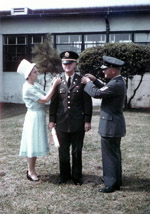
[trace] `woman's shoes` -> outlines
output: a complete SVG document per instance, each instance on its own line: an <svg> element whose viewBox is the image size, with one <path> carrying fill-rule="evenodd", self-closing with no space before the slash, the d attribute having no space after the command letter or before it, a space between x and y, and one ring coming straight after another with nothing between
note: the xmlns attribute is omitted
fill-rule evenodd
<svg viewBox="0 0 150 214"><path fill-rule="evenodd" d="M30 176L32 175L29 175L28 169L27 171L27 179L31 181L38 182L39 181L39 177L38 179L34 179Z"/></svg>

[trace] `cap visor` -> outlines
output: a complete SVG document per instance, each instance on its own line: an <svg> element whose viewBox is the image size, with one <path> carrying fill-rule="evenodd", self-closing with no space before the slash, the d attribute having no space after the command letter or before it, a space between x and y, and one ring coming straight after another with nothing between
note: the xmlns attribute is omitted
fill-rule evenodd
<svg viewBox="0 0 150 214"><path fill-rule="evenodd" d="M70 64L76 61L64 60L61 62L64 64Z"/></svg>
<svg viewBox="0 0 150 214"><path fill-rule="evenodd" d="M103 70L109 68L107 66L103 65L99 68L101 68Z"/></svg>

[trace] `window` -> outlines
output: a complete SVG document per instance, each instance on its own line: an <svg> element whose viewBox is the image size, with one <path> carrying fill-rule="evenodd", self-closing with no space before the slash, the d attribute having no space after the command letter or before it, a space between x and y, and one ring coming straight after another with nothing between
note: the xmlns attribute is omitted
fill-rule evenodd
<svg viewBox="0 0 150 214"><path fill-rule="evenodd" d="M140 44L141 45L145 45L150 46L150 33L135 33L134 36L134 42Z"/></svg>
<svg viewBox="0 0 150 214"><path fill-rule="evenodd" d="M43 42L43 40L44 36L42 35L10 35L8 36L4 36L3 39L3 62L4 60L3 66L4 64L3 69L5 71L16 71L17 69L18 63L24 58L31 60L32 56L32 53L31 55L33 45L39 43Z"/></svg>
<svg viewBox="0 0 150 214"><path fill-rule="evenodd" d="M19 63L21 59L25 58L29 60L33 59L32 58L32 48L34 44L43 43L44 38L45 34L35 34L31 35L4 35L3 38L3 71L16 71ZM79 54L84 50L87 48L91 47L102 46L106 43L106 33L93 33L84 33L80 32L82 33L78 33L72 34L74 33L60 34L55 34L51 35L51 38L55 48L60 52L68 50L77 52ZM143 45L149 45L150 47L150 32L144 33L146 32L130 32L132 33L124 32L126 33L122 32L111 33L110 31L109 37L109 41L110 43L121 42L134 42Z"/></svg>
<svg viewBox="0 0 150 214"><path fill-rule="evenodd" d="M67 50L70 51L74 51L78 53L78 54L81 53L82 40L82 36L80 35L56 35L56 49L60 51L58 52L62 52Z"/></svg>
<svg viewBox="0 0 150 214"><path fill-rule="evenodd" d="M106 44L106 35L104 34L92 34L88 35L84 35L84 37L85 49L91 47L99 46L100 45L104 45L105 42Z"/></svg>
<svg viewBox="0 0 150 214"><path fill-rule="evenodd" d="M117 33L115 34L111 34L109 35L109 39L110 43L121 42L132 42L132 34L130 33Z"/></svg>
<svg viewBox="0 0 150 214"><path fill-rule="evenodd" d="M57 49L61 52L67 50L74 51L78 53L79 54L85 49L91 47L97 46L100 45L104 45L102 44L106 43L106 35L104 34L85 34L81 33L83 34L67 35L56 35L56 49Z"/></svg>

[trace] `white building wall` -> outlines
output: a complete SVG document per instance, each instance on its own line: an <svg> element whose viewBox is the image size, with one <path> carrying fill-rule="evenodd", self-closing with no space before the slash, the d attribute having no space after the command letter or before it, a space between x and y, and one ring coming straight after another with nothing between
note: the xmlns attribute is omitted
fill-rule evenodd
<svg viewBox="0 0 150 214"><path fill-rule="evenodd" d="M3 48L2 41L2 36L0 31L0 102L3 98L3 86L4 88L3 83L3 63L2 65L3 61L2 59L3 57L2 52Z"/></svg>
<svg viewBox="0 0 150 214"><path fill-rule="evenodd" d="M106 30L106 26L104 17L94 18L96 17L82 17L82 19L79 15L79 17L60 17L62 18L54 17L50 17L44 18L46 17L37 18L31 19L33 18L24 19L17 17L19 18L8 19L4 21L3 21L1 29L2 34L17 34L23 33L21 34L36 33L53 33L74 32L102 32ZM136 16L128 15L130 16L122 16L118 17L112 16L109 17L110 31L126 31L126 30L130 31L145 30L149 30L150 28L150 16L145 15L139 16L134 17Z"/></svg>
<svg viewBox="0 0 150 214"><path fill-rule="evenodd" d="M23 77L16 72L4 72L3 75L3 97L2 102L15 103L22 103L22 86L24 82L25 81Z"/></svg>
<svg viewBox="0 0 150 214"><path fill-rule="evenodd" d="M4 85L3 92L3 97L2 102L17 103L23 103L22 98L22 87L25 80L24 79L24 78L17 73L13 72L5 72L3 78L3 87ZM149 108L150 106L150 73L146 73L144 76L142 83L135 96L131 103L132 108ZM132 95L134 90L138 84L140 79L140 76L136 75L132 80L129 80L128 89L128 100ZM93 99L93 105L96 106L100 106L101 101L99 100L101 99ZM47 82L48 82L46 90L47 91L50 86L50 77L49 76ZM41 81L43 77L42 74L39 78L41 83L43 81ZM40 87L43 88L43 86Z"/></svg>
<svg viewBox="0 0 150 214"><path fill-rule="evenodd" d="M125 16L116 17L110 16L109 20L110 26L110 31L131 31L146 30L150 30L150 16L148 15L138 15L134 16L130 15L123 15Z"/></svg>
<svg viewBox="0 0 150 214"><path fill-rule="evenodd" d="M131 103L132 108L150 108L150 73L146 73L144 76L143 80L138 90L137 91L135 96ZM137 87L141 77L138 75L137 75L131 80L129 80L128 89L128 99L132 96L134 89Z"/></svg>
<svg viewBox="0 0 150 214"><path fill-rule="evenodd" d="M15 72L3 72L2 70L3 64L2 66L3 61L2 50L2 34L15 34L52 33L75 32L103 32L106 30L106 26L104 17L95 18L91 16L87 17L49 17L33 18L23 19L18 17L11 19L7 19L1 23L0 21L0 101L5 102L22 103L21 93L24 80L21 76ZM109 17L110 26L110 31L120 31L146 30L150 30L150 16L145 15L139 16L137 15L136 17L131 15L129 16L124 16L117 17L113 16ZM150 79L150 74L147 73L144 77L143 82L139 89L138 89L136 97L132 100L132 107L138 108L139 107L150 107L150 83L149 85ZM130 97L139 79L138 75L129 83L128 96ZM94 105L100 105L100 100L94 100Z"/></svg>
<svg viewBox="0 0 150 214"><path fill-rule="evenodd" d="M45 18L37 18L31 19L31 18L23 20L23 19L16 18L18 19L13 19L5 20L2 25L2 30L3 34L16 34L25 33L23 34L32 33L54 33L73 32L82 32L105 31L106 28L104 19L89 17L78 18L74 17L63 17L59 18L55 17Z"/></svg>

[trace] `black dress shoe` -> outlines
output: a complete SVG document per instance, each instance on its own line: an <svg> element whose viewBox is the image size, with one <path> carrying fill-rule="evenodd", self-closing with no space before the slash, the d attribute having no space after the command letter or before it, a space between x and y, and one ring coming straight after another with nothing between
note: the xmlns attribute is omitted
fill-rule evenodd
<svg viewBox="0 0 150 214"><path fill-rule="evenodd" d="M36 179L36 180L31 177L31 174L30 176L27 169L27 179L31 181L38 182L39 180L40 179Z"/></svg>
<svg viewBox="0 0 150 214"><path fill-rule="evenodd" d="M73 180L75 185L80 185L80 187L83 183L81 179L79 180Z"/></svg>
<svg viewBox="0 0 150 214"><path fill-rule="evenodd" d="M115 191L115 188L111 187L106 187L108 186L105 187L101 189L99 189L99 192L104 193L110 193Z"/></svg>

